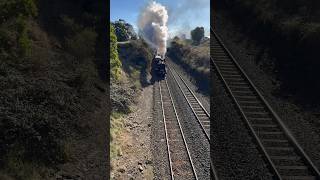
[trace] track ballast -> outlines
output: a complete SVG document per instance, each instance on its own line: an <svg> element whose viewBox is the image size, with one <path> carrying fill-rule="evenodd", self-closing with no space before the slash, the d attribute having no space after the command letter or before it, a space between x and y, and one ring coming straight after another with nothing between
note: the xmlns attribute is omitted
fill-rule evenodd
<svg viewBox="0 0 320 180"><path fill-rule="evenodd" d="M162 114L164 125L166 141L167 145L168 157L169 164L171 177L172 180L177 179L186 180L190 179L191 180L197 180L198 178L193 164L187 144L185 139L183 130L182 130L179 118L176 111L175 105L173 101L169 87L167 83L167 78L159 82L160 93L160 97L162 110Z"/></svg>

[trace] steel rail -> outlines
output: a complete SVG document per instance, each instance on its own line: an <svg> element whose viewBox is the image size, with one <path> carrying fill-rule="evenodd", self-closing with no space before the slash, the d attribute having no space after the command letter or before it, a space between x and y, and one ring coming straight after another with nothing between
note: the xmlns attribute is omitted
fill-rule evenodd
<svg viewBox="0 0 320 180"><path fill-rule="evenodd" d="M210 135L207 134L205 129L199 119L199 118L193 108L189 100L185 94L185 93L180 85L180 84L176 78L173 74L172 72L174 71L179 77L187 88L191 93L195 99L196 99L198 103L202 108L210 120L210 116L209 114L198 99L189 86L188 86L179 73L174 70L174 68L170 68L168 65L168 68L173 76L173 77L179 88L183 94L185 98L186 99L188 104L192 111L199 123L203 131L204 132L209 143L209 145L211 144L210 139ZM211 168L210 168L212 172L214 179L215 180L219 180L217 173L217 170L216 172L215 167L210 157L210 162Z"/></svg>
<svg viewBox="0 0 320 180"><path fill-rule="evenodd" d="M194 109L194 107L192 107L191 103L188 97L187 97L180 84L172 72L174 71L175 72L178 74L174 69L172 70L168 65L168 68L171 72L173 76L173 77L179 88L183 94L183 95L187 101L188 104L197 120L201 127L201 128L203 131L205 135L209 142L210 142L210 136L207 132ZM186 84L181 77L180 78L184 83L187 88L188 88L189 92L191 92L193 96L201 107L203 111L204 111L207 116L207 117L210 122L210 116L203 106L202 105L198 99L191 90Z"/></svg>
<svg viewBox="0 0 320 180"><path fill-rule="evenodd" d="M188 155L188 157L192 170L194 176L196 180L198 180L197 174L195 170L194 164L192 160L188 146L186 142L186 141L183 130L182 131L180 120L177 113L173 99L171 93L170 89L167 82L167 78L165 78L164 81L165 81L165 85L168 91L169 96L174 112L176 118L175 119L177 120L180 133L183 140L184 146ZM161 82L159 82L160 92L163 116L164 123L166 124L165 121L166 117L164 112L163 99L163 95L161 91ZM166 137L168 154L170 154L169 140L168 136L167 135L167 128L165 125ZM170 164L171 164L170 168L171 172L171 176L172 180L174 180L174 174L172 166L173 163L170 155Z"/></svg>
<svg viewBox="0 0 320 180"><path fill-rule="evenodd" d="M170 147L169 142L167 129L166 124L165 112L164 111L163 100L162 96L163 98L161 91L161 86L159 81L160 98L162 111L162 113L164 126L165 134L166 141L167 147L168 156L170 171L171 179L174 180L172 165L171 155L170 152Z"/></svg>
<svg viewBox="0 0 320 180"><path fill-rule="evenodd" d="M275 121L283 132L290 143L295 149L297 153L303 158L305 163L316 177L316 179L320 179L320 175L319 171L295 139L293 135L279 117L252 82L229 51L215 32L211 26L211 31L214 37L223 50L231 62L234 64L236 68L244 78L243 79L248 82L248 84L253 90L257 95L258 98L266 108ZM283 179L276 167L276 166L271 159L265 148L260 140L251 123L248 119L243 109L223 76L218 66L215 62L213 58L210 58L218 75L221 78L224 85L228 91L239 110L246 123L258 144L260 148L265 156L268 162L271 166L278 179Z"/></svg>

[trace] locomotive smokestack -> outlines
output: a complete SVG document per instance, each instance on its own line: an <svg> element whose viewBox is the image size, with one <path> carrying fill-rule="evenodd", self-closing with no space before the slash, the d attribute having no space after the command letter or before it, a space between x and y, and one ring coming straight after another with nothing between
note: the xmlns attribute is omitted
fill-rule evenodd
<svg viewBox="0 0 320 180"><path fill-rule="evenodd" d="M167 26L168 16L166 8L162 5L153 1L152 1L143 9L141 13L139 18L138 23L139 32L147 43L151 45L153 48L157 49L157 52L164 57L166 53L167 46L168 30Z"/></svg>

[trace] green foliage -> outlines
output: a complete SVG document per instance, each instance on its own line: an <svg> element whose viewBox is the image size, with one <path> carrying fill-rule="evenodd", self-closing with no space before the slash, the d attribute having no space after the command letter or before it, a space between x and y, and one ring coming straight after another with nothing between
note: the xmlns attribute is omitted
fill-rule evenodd
<svg viewBox="0 0 320 180"><path fill-rule="evenodd" d="M137 38L137 37L136 33L135 33L132 25L128 23L121 19L118 20L120 21L116 21L113 23L111 24L113 25L115 29L115 33L119 42L124 41L128 41L126 40L132 39L136 40Z"/></svg>
<svg viewBox="0 0 320 180"><path fill-rule="evenodd" d="M121 42L122 41L127 41L129 38L128 34L124 25L125 24L119 23L118 23L114 25L115 29L116 37L117 35L117 40Z"/></svg>
<svg viewBox="0 0 320 180"><path fill-rule="evenodd" d="M119 80L121 73L121 68L122 64L120 60L119 59L117 47L117 36L115 34L115 30L112 24L110 24L110 61L111 77L112 79Z"/></svg>
<svg viewBox="0 0 320 180"><path fill-rule="evenodd" d="M31 48L31 42L28 36L27 19L37 15L37 9L36 4L34 0L9 0L11 1L0 0L0 15L1 19L0 20L1 26L5 26L14 22L15 26L13 27L8 26L6 29L16 34L13 36L8 36L8 33L2 34L0 36L1 46L3 53L17 53L21 56L26 56L30 54ZM8 44L12 39L16 40L15 44ZM13 52L12 50L16 45L18 48L17 52ZM6 32L5 28L2 32ZM15 56L15 54L11 54L11 56Z"/></svg>
<svg viewBox="0 0 320 180"><path fill-rule="evenodd" d="M20 56L21 55L23 56L30 55L31 47L31 42L28 36L28 31L25 18L21 16L17 19L16 23L18 36L18 44Z"/></svg>
<svg viewBox="0 0 320 180"><path fill-rule="evenodd" d="M26 17L36 16L37 14L37 9L36 4L34 0L1 0L0 3L0 15L1 19L0 22L3 23L3 22L8 20L8 19L21 16Z"/></svg>
<svg viewBox="0 0 320 180"><path fill-rule="evenodd" d="M68 17L70 16L63 15L61 16L63 27L67 32L67 34L77 33L75 32L80 31L81 31L82 27L73 20L75 19Z"/></svg>
<svg viewBox="0 0 320 180"><path fill-rule="evenodd" d="M199 44L202 39L204 36L204 28L202 27L196 27L195 29L191 31L191 37L193 41L195 44Z"/></svg>
<svg viewBox="0 0 320 180"><path fill-rule="evenodd" d="M67 39L66 42L69 52L76 57L81 60L91 57L92 57L95 50L96 39L97 35L92 29L87 28L80 31L78 32L70 38Z"/></svg>

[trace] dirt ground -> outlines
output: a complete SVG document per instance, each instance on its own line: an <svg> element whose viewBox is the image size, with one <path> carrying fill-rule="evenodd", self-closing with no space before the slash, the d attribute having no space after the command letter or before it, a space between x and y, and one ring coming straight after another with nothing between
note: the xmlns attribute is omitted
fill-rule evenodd
<svg viewBox="0 0 320 180"><path fill-rule="evenodd" d="M138 99L138 104L131 108L134 111L124 118L124 129L121 134L117 140L120 144L121 151L115 159L111 159L112 172L111 170L111 179L123 180L134 179L153 179L153 167L151 147L151 132L153 105L153 89L152 85L151 85L144 88L141 95Z"/></svg>

